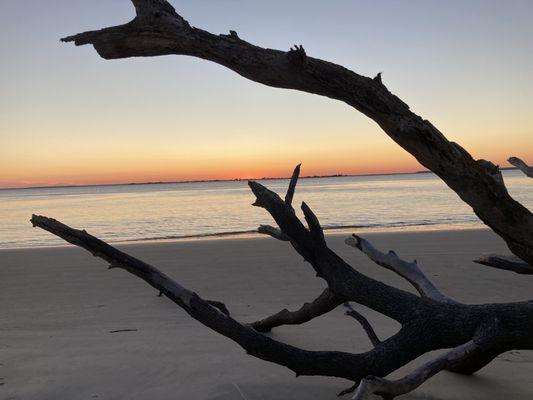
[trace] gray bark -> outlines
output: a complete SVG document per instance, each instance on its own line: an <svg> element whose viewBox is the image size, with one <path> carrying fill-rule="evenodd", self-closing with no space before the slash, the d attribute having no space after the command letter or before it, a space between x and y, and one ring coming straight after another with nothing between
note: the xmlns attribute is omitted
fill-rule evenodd
<svg viewBox="0 0 533 400"><path fill-rule="evenodd" d="M533 178L533 167L527 165L524 161L517 157L510 157L508 160L509 163L513 165L519 169L527 176L531 178Z"/></svg>
<svg viewBox="0 0 533 400"><path fill-rule="evenodd" d="M533 267L527 263L526 263L517 257L509 255L510 256L493 254L489 254L480 257L474 260L474 262L487 266L498 269L510 271L514 272L518 274L523 274L528 275L533 274Z"/></svg>
<svg viewBox="0 0 533 400"><path fill-rule="evenodd" d="M354 234L345 240L345 243L358 249L370 258L374 262L378 265L383 267L396 273L411 283L422 296L430 298L437 301L448 302L455 302L448 297L442 294L425 275L420 269L416 260L409 262L403 260L392 250L385 254L375 248L366 240Z"/></svg>

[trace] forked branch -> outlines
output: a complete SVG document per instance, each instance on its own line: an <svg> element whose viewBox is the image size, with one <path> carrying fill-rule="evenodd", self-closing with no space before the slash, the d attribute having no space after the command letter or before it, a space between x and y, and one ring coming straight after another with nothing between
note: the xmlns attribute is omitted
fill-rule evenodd
<svg viewBox="0 0 533 400"><path fill-rule="evenodd" d="M251 326L256 330L260 332L267 332L276 327L284 325L295 325L302 324L331 311L344 302L344 300L336 295L328 288L326 288L319 297L310 303L305 303L299 310L292 312L286 309L262 320L252 323Z"/></svg>
<svg viewBox="0 0 533 400"><path fill-rule="evenodd" d="M290 182L288 193L284 201L275 193L256 182L250 182L250 186L257 197L255 205L267 209L272 215L280 227L279 229L266 225L261 225L258 230L261 233L267 234L280 240L289 240L294 247L314 268L318 276L323 277L328 283L328 288L316 299L312 303L307 303L299 310L292 312L285 309L271 316L251 324L254 328L262 332L268 331L275 327L287 324L301 324L326 313L352 298L337 294L338 286L344 282L339 282L332 286L331 282L336 281L343 269L347 272L356 273L353 269L327 248L323 230L317 217L304 201L301 206L309 229L305 228L297 217L291 203L286 200L291 200L295 192L301 165L299 164L295 169ZM353 316L362 324L364 329L368 332L369 322L352 308ZM357 278L361 280L369 279L358 273ZM375 333L371 339L373 343L377 343ZM331 272L327 271L322 265L326 266ZM370 298L366 298L367 305Z"/></svg>
<svg viewBox="0 0 533 400"><path fill-rule="evenodd" d="M340 375L349 379L355 371L354 366L362 360L356 355L338 352L315 352L303 350L273 340L263 335L251 328L238 322L219 309L220 305L214 307L195 293L184 287L154 267L115 248L84 231L71 228L56 220L42 216L33 215L31 220L32 224L58 236L70 243L85 249L94 255L106 261L114 268L121 268L140 278L159 291L187 312L190 316L219 333L233 340L243 347L248 353L256 357L279 364L291 369L299 375L319 375L331 373Z"/></svg>
<svg viewBox="0 0 533 400"><path fill-rule="evenodd" d="M471 353L477 350L478 345L472 340L446 353L423 365L403 378L396 380L390 380L378 377L370 376L362 380L353 398L355 400L369 400L373 398L373 395L378 395L387 400L391 400L398 396L411 392L417 388L427 380L436 374L454 365L464 359Z"/></svg>
<svg viewBox="0 0 533 400"><path fill-rule="evenodd" d="M250 181L249 185L256 197L255 205L266 209L273 217L283 234L290 238L291 243L295 250L309 262L318 276L325 279L330 289L338 296L349 301L357 302L394 319L402 323L411 319L414 311L420 307L419 298L409 293L370 278L356 271L336 254L328 248L323 237L323 233L317 218L305 204L301 205L310 228L308 230L297 217L292 206L287 205L277 194L257 182Z"/></svg>
<svg viewBox="0 0 533 400"><path fill-rule="evenodd" d="M391 380L373 376L365 377L360 384L352 400L371 400L375 394L386 400L391 400L396 397L413 391L430 378L436 374L446 369L452 369L474 354L481 352L488 346L492 345L497 337L498 321L492 320L481 325L477 331L473 339L435 358L419 367L401 379L395 380Z"/></svg>
<svg viewBox="0 0 533 400"><path fill-rule="evenodd" d="M210 304L197 294L184 287L154 267L115 248L82 230L73 229L56 220L42 216L33 215L31 221L34 226L39 227L61 238L70 243L85 249L110 264L111 268L120 268L140 278L159 291L188 313L192 317L204 325L236 342L249 354L261 359L284 366L292 370L298 375L312 375L333 376L353 380L358 380L370 374L384 376L432 348L429 342L420 341L413 346L412 338L415 331L410 328L400 332L369 352L356 354L334 351L308 351L276 341L237 321L222 311L219 301Z"/></svg>
<svg viewBox="0 0 533 400"><path fill-rule="evenodd" d="M299 163L295 168L292 175L290 180L288 189L285 198L285 204L292 207L292 202L295 192L296 187L299 177L301 166ZM290 238L286 235L279 229L268 225L260 225L258 229L258 233L265 234L282 241L290 241Z"/></svg>
<svg viewBox="0 0 533 400"><path fill-rule="evenodd" d="M369 376L384 377L429 351L457 346L469 342L483 321L496 315L502 316L512 331L497 347L486 347L482 356L471 355L452 365L458 372L469 373L485 365L495 356L509 348L529 348L533 346L530 333L533 328L533 302L495 305L468 306L452 302L427 300L372 279L356 271L328 248L322 235L317 242L316 232L322 232L318 220L308 209L304 210L309 226L308 230L297 217L294 209L273 192L255 182L248 182L257 198L255 204L266 209L274 218L283 234L290 237L290 243L313 267L319 276L326 280L328 287L314 302L293 313L284 311L255 324L255 329L230 317L226 307L220 302L205 300L153 267L80 230L73 229L53 219L34 215L31 220L34 225L46 230L108 262L112 268L121 268L141 278L186 311L192 317L208 327L236 342L252 356L290 368L298 375L316 375L340 377L357 383L366 378L360 388L362 394L375 387L377 382L393 394L422 383L420 376L427 377L439 371L433 367L428 372L418 373L391 387L387 382ZM280 324L301 323L331 310L343 301L354 301L396 320L402 325L400 331L384 341L379 340L366 320L354 315L362 324L374 345L370 351L358 354L334 351L307 351L272 339L260 333ZM450 368L450 360L446 359L443 368Z"/></svg>

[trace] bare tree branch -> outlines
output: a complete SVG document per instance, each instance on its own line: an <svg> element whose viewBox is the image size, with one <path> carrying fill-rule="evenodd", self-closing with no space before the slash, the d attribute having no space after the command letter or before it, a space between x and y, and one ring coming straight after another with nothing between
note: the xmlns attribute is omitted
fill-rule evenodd
<svg viewBox="0 0 533 400"><path fill-rule="evenodd" d="M308 225L311 236L314 241L316 245L324 245L326 244L324 235L323 230L317 217L306 203L302 202L301 208L304 214L305 219Z"/></svg>
<svg viewBox="0 0 533 400"><path fill-rule="evenodd" d="M251 326L256 330L260 332L267 332L276 327L284 325L295 325L304 323L331 311L344 302L344 299L338 297L328 288L326 288L319 297L310 303L305 303L299 310L292 312L286 309L262 320L252 323Z"/></svg>
<svg viewBox="0 0 533 400"><path fill-rule="evenodd" d="M376 264L394 272L410 282L422 296L427 297L440 302L455 302L441 293L425 275L420 269L416 260L412 262L405 261L399 258L396 253L391 250L386 254L381 252L375 248L366 240L354 234L345 240L345 244L358 249L370 258Z"/></svg>
<svg viewBox="0 0 533 400"><path fill-rule="evenodd" d="M524 161L517 157L509 157L508 162L519 169L527 176L531 178L533 178L533 167L528 166Z"/></svg>
<svg viewBox="0 0 533 400"><path fill-rule="evenodd" d="M322 274L322 270L316 260L325 258L319 254L333 254L327 247L322 229L319 220L306 203L302 203L302 207L309 229L305 229L295 214L291 205L280 199L278 195L256 182L250 182L250 186L257 197L255 205L271 210L277 209L276 214L278 218L287 219L283 224L272 214L281 229L262 225L259 230L281 240L288 239L297 251L304 256L304 259L310 262L319 276L326 278ZM306 303L299 311L291 312L285 309L274 315L252 324L253 327L261 331L267 331L275 327L287 324L301 324L330 311L347 300L340 295L332 297L332 289L328 288L313 303ZM291 180L294 184L290 186L295 187L300 168L298 164ZM354 270L336 256L334 263L338 263L352 271ZM289 232L287 228L300 227L299 231ZM328 267L334 267L331 261L324 260Z"/></svg>
<svg viewBox="0 0 533 400"><path fill-rule="evenodd" d="M394 381L372 376L365 378L361 381L353 399L356 400L367 400L372 398L372 395L379 395L385 399L390 400L396 397L410 392L414 390L427 380L439 372L445 369L447 366L460 361L470 353L476 350L478 345L472 340L448 352L425 364L403 378Z"/></svg>
<svg viewBox="0 0 533 400"><path fill-rule="evenodd" d="M206 326L236 342L250 354L261 359L282 365L294 371L298 375L318 375L343 377L349 379L365 371L375 369L381 373L387 370L385 358L382 365L372 353L364 353L359 355L339 352L317 351L307 351L273 340L251 328L238 322L219 309L220 303L214 305L210 304L195 293L184 287L152 266L117 249L89 234L85 231L71 228L56 220L42 216L33 215L31 220L32 224L58 236L70 243L86 249L96 257L103 259L115 268L120 268L140 278L159 291L188 313L192 317ZM396 342L391 342L391 347L398 346L400 341L407 338L396 337ZM369 368L370 360L374 363Z"/></svg>
<svg viewBox="0 0 533 400"><path fill-rule="evenodd" d="M411 112L406 104L388 90L383 83L380 75L373 79L359 75L339 65L309 57L301 46L289 52L262 48L240 39L236 34L216 35L191 26L164 0L135 0L137 17L127 24L78 34L62 39L80 45L91 44L104 59L153 56L174 54L198 57L223 65L246 78L269 86L299 90L324 96L342 101L355 108L373 120L396 142L415 157L421 164L435 173L467 203L472 207L477 216L505 240L511 251L526 262L533 263L533 214L510 196L506 189L459 145L446 139L443 134L428 121Z"/></svg>
<svg viewBox="0 0 533 400"><path fill-rule="evenodd" d="M364 353L354 354L335 351L307 351L276 341L233 319L220 310L217 305L212 305L195 293L184 287L152 266L119 250L81 230L73 229L56 220L42 216L33 215L31 220L32 224L58 236L70 243L83 248L109 263L114 268L121 268L140 278L159 291L188 313L192 317L204 325L236 342L250 354L258 358L284 366L296 372L297 375L311 375L334 376L357 381L368 375L384 376L428 351L432 351L437 343L427 334L420 335L417 324L411 323L403 327L396 335L382 342L372 350ZM475 317L466 316L467 320L460 322L462 331L455 340L469 331L468 325L476 326L478 318L483 317L483 313L477 312ZM530 329L526 323L523 329Z"/></svg>
<svg viewBox="0 0 533 400"><path fill-rule="evenodd" d="M369 339L374 346L378 346L381 342L368 320L361 314L353 308L349 302L344 302L344 306L347 310L344 314L353 318L360 323L360 324L365 331Z"/></svg>
<svg viewBox="0 0 533 400"><path fill-rule="evenodd" d="M285 198L285 203L288 205L292 205L292 202L300 172L301 164L298 164L295 168L293 172Z"/></svg>
<svg viewBox="0 0 533 400"><path fill-rule="evenodd" d="M299 177L301 166L299 163L295 168L292 175L290 180L288 189L285 198L285 204L292 207L292 202ZM282 241L290 241L290 238L278 229L269 225L259 225L258 232L262 234L265 234Z"/></svg>
<svg viewBox="0 0 533 400"><path fill-rule="evenodd" d="M251 181L249 185L256 197L255 204L265 209L271 214L283 233L289 237L294 248L299 253L312 265L318 276L324 278L328 284L329 288L341 297L364 305L400 322L411 320L413 311L420 306L418 297L370 278L356 271L324 244L317 246L312 234L297 217L292 207L287 205L277 194L258 183ZM309 217L312 226L319 226L312 220L316 217ZM345 284L350 281L350 285Z"/></svg>
<svg viewBox="0 0 533 400"><path fill-rule="evenodd" d="M269 225L260 225L257 231L259 233L268 235L276 239L283 241L290 241L290 238L278 229Z"/></svg>
<svg viewBox="0 0 533 400"><path fill-rule="evenodd" d="M514 272L518 274L533 274L533 267L517 257L511 255L507 256L508 255L487 254L489 255L484 255L472 261L476 263L488 266L493 268L510 271Z"/></svg>
<svg viewBox="0 0 533 400"><path fill-rule="evenodd" d="M472 375L474 374L486 366L497 357L507 351L512 350L512 346L507 345L494 345L479 351L471 353L455 365L446 368L447 371L464 375Z"/></svg>
<svg viewBox="0 0 533 400"><path fill-rule="evenodd" d="M397 380L390 380L373 376L367 377L362 380L353 399L356 400L367 400L371 399L373 395L378 395L387 400L391 400L398 396L408 393L414 390L434 375L443 370L452 368L466 359L472 354L481 352L487 345L490 346L497 342L498 332L497 332L499 321L493 320L482 325L477 331L473 339L441 355L419 367L409 374L402 378Z"/></svg>

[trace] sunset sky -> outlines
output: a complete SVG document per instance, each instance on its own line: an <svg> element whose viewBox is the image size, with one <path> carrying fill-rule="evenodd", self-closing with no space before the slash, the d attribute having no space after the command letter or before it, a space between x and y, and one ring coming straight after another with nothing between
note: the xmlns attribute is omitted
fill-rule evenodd
<svg viewBox="0 0 533 400"><path fill-rule="evenodd" d="M247 80L216 64L181 56L104 61L91 48L59 43L59 37L85 30L120 24L132 18L134 10L128 0L1 0L0 5L0 187L6 187L283 176L289 175L295 163L304 162L304 175L415 171L423 168L366 117L342 103L299 92L269 88ZM459 142L477 158L486 158L507 167L506 158L514 154L533 164L533 1L312 1L176 0L171 3L191 24L218 34L236 30L241 38L264 47L287 49L294 44L302 44L310 56L332 61L370 77L383 70L383 82L418 114L433 122L451 140Z"/></svg>

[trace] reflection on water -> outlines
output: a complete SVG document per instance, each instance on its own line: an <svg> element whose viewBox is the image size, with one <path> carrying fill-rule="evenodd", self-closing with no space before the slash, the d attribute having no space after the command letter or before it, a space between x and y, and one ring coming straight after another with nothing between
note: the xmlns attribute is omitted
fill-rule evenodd
<svg viewBox="0 0 533 400"><path fill-rule="evenodd" d="M32 213L54 217L71 226L86 229L91 233L109 241L121 241L166 238L173 238L253 231L260 224L272 224L271 218L264 210L250 206L254 198L245 181L223 182L101 186L89 187L0 190L0 247L21 247L62 244L61 240L38 229L32 229L29 220ZM303 179L299 181L293 204L299 204L303 199L314 210L325 228L386 229L433 227L449 228L481 225L469 207L459 200L457 196L432 174L403 174L360 177L344 177ZM527 207L533 210L533 182L517 171L504 171L505 182L512 196ZM263 184L283 195L288 184L288 180L267 180Z"/></svg>

